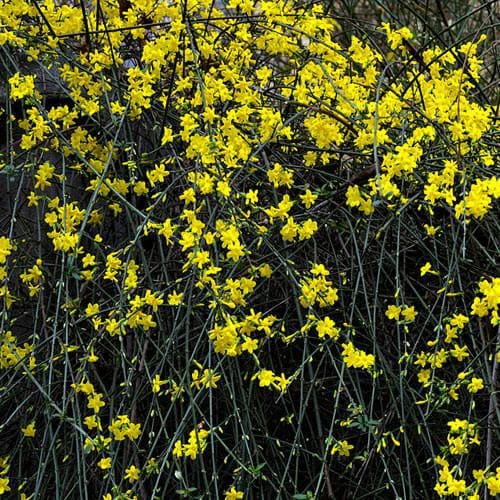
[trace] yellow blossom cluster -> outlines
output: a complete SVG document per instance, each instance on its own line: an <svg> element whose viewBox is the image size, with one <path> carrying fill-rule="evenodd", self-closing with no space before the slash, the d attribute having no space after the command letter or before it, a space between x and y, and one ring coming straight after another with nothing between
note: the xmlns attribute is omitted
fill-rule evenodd
<svg viewBox="0 0 500 500"><path fill-rule="evenodd" d="M190 431L188 441L183 444L181 440L177 440L174 445L173 452L174 457L180 458L184 456L188 457L192 460L196 459L197 456L204 451L207 445L207 439L210 433L207 429L195 429Z"/></svg>
<svg viewBox="0 0 500 500"><path fill-rule="evenodd" d="M486 488L490 495L495 496L500 494L500 468L496 468L495 472L482 469L474 469L472 472L471 482L467 483L466 479L463 479L462 472L459 466L450 466L450 462L441 456L436 456L435 461L439 468L439 480L434 489L440 498L449 497L462 497L474 500L478 500L483 497L484 488Z"/></svg>

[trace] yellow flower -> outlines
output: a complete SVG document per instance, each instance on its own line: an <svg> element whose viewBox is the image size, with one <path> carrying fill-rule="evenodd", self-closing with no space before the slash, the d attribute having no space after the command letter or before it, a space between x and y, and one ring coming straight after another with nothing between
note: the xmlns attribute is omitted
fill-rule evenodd
<svg viewBox="0 0 500 500"><path fill-rule="evenodd" d="M424 223L424 227L426 232L428 236L432 237L436 235L439 230L439 228L431 225L425 224Z"/></svg>
<svg viewBox="0 0 500 500"><path fill-rule="evenodd" d="M178 293L176 290L168 295L167 300L168 305L173 306L177 306L181 304L182 304L183 294L184 293Z"/></svg>
<svg viewBox="0 0 500 500"><path fill-rule="evenodd" d="M240 500L244 498L244 493L240 491L237 491L233 485L229 490L225 492L224 500Z"/></svg>
<svg viewBox="0 0 500 500"><path fill-rule="evenodd" d="M105 457L107 458L101 458L97 463L97 465L100 469L105 470L110 469L111 467L111 458L109 457Z"/></svg>
<svg viewBox="0 0 500 500"><path fill-rule="evenodd" d="M271 268L268 263L264 264L259 268L259 272L262 278L269 278L272 274L272 268Z"/></svg>
<svg viewBox="0 0 500 500"><path fill-rule="evenodd" d="M133 190L136 195L141 196L146 194L150 191L146 184L145 181L137 181L134 185Z"/></svg>
<svg viewBox="0 0 500 500"><path fill-rule="evenodd" d="M333 455L337 454L340 456L346 456L346 457L350 455L350 450L354 448L354 446L350 444L345 440L341 440L343 441L340 441L332 447L331 454Z"/></svg>
<svg viewBox="0 0 500 500"><path fill-rule="evenodd" d="M417 313L414 306L409 306L411 307L406 307L402 310L402 314L405 321L410 322L414 321L417 315Z"/></svg>
<svg viewBox="0 0 500 500"><path fill-rule="evenodd" d="M419 382L423 384L427 384L430 379L431 375L431 370L429 369L423 369L418 372L417 378Z"/></svg>
<svg viewBox="0 0 500 500"><path fill-rule="evenodd" d="M259 380L259 386L261 387L270 386L274 379L274 373L270 370L262 369L257 375L257 376Z"/></svg>
<svg viewBox="0 0 500 500"><path fill-rule="evenodd" d="M273 382L273 386L281 392L286 392L291 381L290 379L286 378L286 376L282 372L280 376L276 376Z"/></svg>
<svg viewBox="0 0 500 500"><path fill-rule="evenodd" d="M27 437L31 438L35 436L36 430L34 422L32 422L25 427L21 429L22 434L26 437Z"/></svg>
<svg viewBox="0 0 500 500"><path fill-rule="evenodd" d="M96 303L96 304L89 303L86 308L84 312L85 312L86 317L90 318L91 317L99 313L100 312L100 308L99 304Z"/></svg>
<svg viewBox="0 0 500 500"><path fill-rule="evenodd" d="M159 393L161 389L162 388L160 387L168 382L165 380L161 380L159 375L157 374L153 377L152 384L152 392L155 393Z"/></svg>
<svg viewBox="0 0 500 500"><path fill-rule="evenodd" d="M434 489L439 497L447 496L448 494L446 484L442 483L437 483L434 487Z"/></svg>
<svg viewBox="0 0 500 500"><path fill-rule="evenodd" d="M388 319L393 319L397 321L399 320L401 311L402 310L401 306L393 305L389 305L385 313Z"/></svg>
<svg viewBox="0 0 500 500"><path fill-rule="evenodd" d="M459 480L452 477L451 476L447 482L448 492L448 493L457 497L462 493L464 493L466 489L466 484L465 480Z"/></svg>
<svg viewBox="0 0 500 500"><path fill-rule="evenodd" d="M432 271L432 267L430 263L428 262L426 262L420 269L420 276L424 276L428 273Z"/></svg>
<svg viewBox="0 0 500 500"><path fill-rule="evenodd" d="M129 439L129 440L133 441L139 437L141 433L141 425L140 423L136 423L130 422L126 431L126 435Z"/></svg>
<svg viewBox="0 0 500 500"><path fill-rule="evenodd" d="M316 328L319 338L323 338L326 334L329 338L337 339L339 335L339 329L335 326L335 322L328 316L325 316L323 319L318 321Z"/></svg>
<svg viewBox="0 0 500 500"><path fill-rule="evenodd" d="M139 479L140 473L140 469L139 469L134 465L132 465L126 469L125 470L125 474L124 478L129 480L128 481L131 483L133 483Z"/></svg>
<svg viewBox="0 0 500 500"><path fill-rule="evenodd" d="M256 189L254 190L249 190L245 195L245 202L248 206L248 204L252 204L253 205L258 203L258 190Z"/></svg>
<svg viewBox="0 0 500 500"><path fill-rule="evenodd" d="M485 472L483 469L476 469L472 471L472 472L474 479L479 483L481 483L486 479Z"/></svg>
<svg viewBox="0 0 500 500"><path fill-rule="evenodd" d="M6 259L10 254L13 247L10 241L7 237L2 236L1 238L0 236L0 264L4 264L6 263Z"/></svg>
<svg viewBox="0 0 500 500"><path fill-rule="evenodd" d="M95 413L99 413L101 407L105 406L105 404L102 400L103 395L99 393L94 393L88 396L88 402L87 407L94 410Z"/></svg>
<svg viewBox="0 0 500 500"><path fill-rule="evenodd" d="M500 494L500 475L497 471L497 475L489 477L486 481L487 486L489 491L491 495L495 496Z"/></svg>
<svg viewBox="0 0 500 500"><path fill-rule="evenodd" d="M309 190L311 189L306 189L305 193L301 195L299 195L301 199L304 206L308 209L314 204L318 196L318 195L314 194Z"/></svg>
<svg viewBox="0 0 500 500"><path fill-rule="evenodd" d="M35 76L32 75L22 76L17 72L8 80L10 87L10 98L15 101L16 100L33 95L35 91L35 86L34 82Z"/></svg>
<svg viewBox="0 0 500 500"><path fill-rule="evenodd" d="M179 200L183 200L186 204L190 204L195 202L196 200L196 196L195 192L193 188L188 188L180 195L179 196Z"/></svg>
<svg viewBox="0 0 500 500"><path fill-rule="evenodd" d="M368 354L360 349L356 349L352 343L350 342L346 344L342 344L343 349L342 352L342 357L344 362L349 369L351 367L363 369L368 369L373 366L375 362L375 358L373 354Z"/></svg>
<svg viewBox="0 0 500 500"><path fill-rule="evenodd" d="M82 263L84 268L85 268L96 265L96 259L94 255L87 253L82 259Z"/></svg>
<svg viewBox="0 0 500 500"><path fill-rule="evenodd" d="M472 377L472 378L470 382L467 387L467 388L470 393L476 393L480 390L484 388L484 383L482 378Z"/></svg>
<svg viewBox="0 0 500 500"><path fill-rule="evenodd" d="M301 240L309 239L310 238L315 234L318 229L318 225L317 222L311 219L307 219L299 228L298 233L300 241Z"/></svg>
<svg viewBox="0 0 500 500"><path fill-rule="evenodd" d="M257 339L253 339L249 337L245 337L245 339L241 346L242 351L247 351L245 352L253 353L258 347L258 341Z"/></svg>
<svg viewBox="0 0 500 500"><path fill-rule="evenodd" d="M179 440L177 440L174 445L173 451L172 452L174 456L179 458L183 456L183 449L182 442Z"/></svg>
<svg viewBox="0 0 500 500"><path fill-rule="evenodd" d="M467 346L463 345L465 346L460 347L459 345L455 344L454 343L453 349L450 349L449 353L459 361L461 361L466 358L469 357L469 353L467 351Z"/></svg>
<svg viewBox="0 0 500 500"><path fill-rule="evenodd" d="M349 186L346 193L346 202L349 207L356 207L360 206L363 201L363 198L360 191L358 186L356 185L354 186Z"/></svg>
<svg viewBox="0 0 500 500"><path fill-rule="evenodd" d="M295 222L293 218L294 217L289 217L287 220L286 224L281 228L280 233L281 234L284 241L288 241L292 242L295 238L299 227Z"/></svg>
<svg viewBox="0 0 500 500"><path fill-rule="evenodd" d="M91 415L84 418L84 423L89 430L100 427L96 419L96 417L95 415Z"/></svg>
<svg viewBox="0 0 500 500"><path fill-rule="evenodd" d="M164 127L163 134L162 138L161 143L162 146L173 141L174 138L172 129L168 127Z"/></svg>
<svg viewBox="0 0 500 500"><path fill-rule="evenodd" d="M159 229L158 234L162 236L164 236L165 239L167 244L171 244L172 242L172 237L174 233L174 227L172 226L172 222L170 218L167 218L163 223L162 227Z"/></svg>
<svg viewBox="0 0 500 500"><path fill-rule="evenodd" d="M0 495L2 495L7 492L11 491L11 489L9 486L9 478L4 477L0 477Z"/></svg>
<svg viewBox="0 0 500 500"><path fill-rule="evenodd" d="M202 384L206 388L217 388L217 382L220 380L221 376L216 373L213 369L204 369L203 374L200 380Z"/></svg>
<svg viewBox="0 0 500 500"><path fill-rule="evenodd" d="M38 201L40 200L40 196L38 196L32 191L31 191L27 198L28 200L28 207L35 206L35 207L38 206Z"/></svg>
<svg viewBox="0 0 500 500"><path fill-rule="evenodd" d="M221 180L217 182L217 192L226 198L229 198L231 193L231 188L229 182L225 180Z"/></svg>

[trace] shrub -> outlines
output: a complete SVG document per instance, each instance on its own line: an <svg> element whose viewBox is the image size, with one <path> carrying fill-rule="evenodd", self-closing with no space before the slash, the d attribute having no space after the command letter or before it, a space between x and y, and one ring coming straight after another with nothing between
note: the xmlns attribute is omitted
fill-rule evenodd
<svg viewBox="0 0 500 500"><path fill-rule="evenodd" d="M492 2L450 13L437 1L435 14L416 2L387 4L367 17L369 1L359 6L300 2L114 1L83 3L11 0L0 6L2 63L5 81L1 170L4 216L0 229L0 384L1 390L0 493L28 498L253 498L426 498L436 495L475 498L500 493L497 387L500 338L498 256L498 128Z"/></svg>

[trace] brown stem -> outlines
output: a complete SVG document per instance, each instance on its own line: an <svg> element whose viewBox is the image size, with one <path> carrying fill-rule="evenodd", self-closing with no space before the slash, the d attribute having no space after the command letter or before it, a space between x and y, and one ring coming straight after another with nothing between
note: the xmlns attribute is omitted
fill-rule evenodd
<svg viewBox="0 0 500 500"><path fill-rule="evenodd" d="M325 462L324 466L325 480L327 488L327 497L330 498L334 498L333 488L332 485L328 466Z"/></svg>

